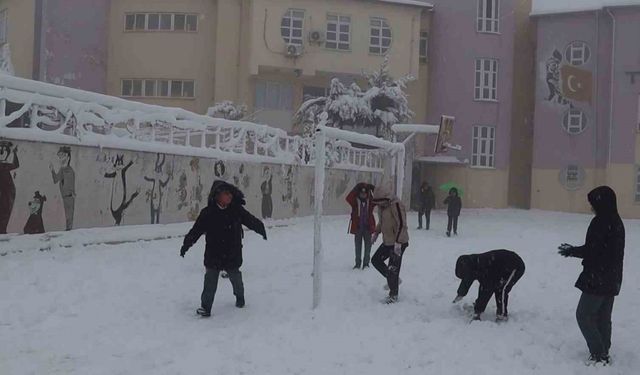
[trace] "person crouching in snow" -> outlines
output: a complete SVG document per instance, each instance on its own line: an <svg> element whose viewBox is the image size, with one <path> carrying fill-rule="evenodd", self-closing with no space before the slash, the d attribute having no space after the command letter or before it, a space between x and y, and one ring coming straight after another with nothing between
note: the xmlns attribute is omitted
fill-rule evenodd
<svg viewBox="0 0 640 375"><path fill-rule="evenodd" d="M409 244L409 238L406 217L406 212L405 207L399 199L393 196L385 186L376 187L372 202L379 206L379 221L371 243L375 243L379 234L382 233L383 238L383 242L377 250L372 259L372 264L387 280L387 284L389 288L389 295L385 301L387 303L397 303L400 279L399 276L401 267L403 254ZM388 265L384 262L389 259Z"/></svg>
<svg viewBox="0 0 640 375"><path fill-rule="evenodd" d="M372 201L372 192L375 186L365 183L358 183L347 196L346 200L351 207L350 233L354 235L355 239L355 265L352 269L359 269L362 264L362 269L369 268L372 235L375 231L376 227L375 219L373 213L375 205ZM362 245L363 241L365 246L364 257L362 257Z"/></svg>
<svg viewBox="0 0 640 375"><path fill-rule="evenodd" d="M509 293L518 280L524 275L525 265L522 259L514 252L507 250L494 250L485 253L460 256L457 261L455 271L456 276L461 280L454 303L461 301L467 294L473 282L477 280L480 284L477 298L474 304L474 320L479 320L493 294L495 297L497 308L496 321L506 321L508 317L508 303Z"/></svg>
<svg viewBox="0 0 640 375"><path fill-rule="evenodd" d="M448 218L448 222L446 235L450 238L452 229L454 234L457 235L458 221L461 212L462 204L457 188L451 188L449 192L449 196L445 199L443 203L448 206L447 210Z"/></svg>
<svg viewBox="0 0 640 375"><path fill-rule="evenodd" d="M267 241L266 231L263 223L244 208L245 202L244 195L237 187L223 181L218 180L213 183L208 201L208 206L202 210L194 225L184 239L184 243L180 251L180 256L184 257L185 253L195 244L202 235L206 233L206 246L204 256L204 264L206 269L203 291L201 297L201 307L197 310L197 314L204 317L209 317L217 288L219 274L223 270L227 272L233 288L233 292L236 297L236 307L241 308L245 306L244 287L240 270L243 261L242 254L243 225L261 235Z"/></svg>
<svg viewBox="0 0 640 375"><path fill-rule="evenodd" d="M611 343L611 316L615 297L620 293L623 273L623 263L625 243L625 227L618 213L616 194L609 186L600 186L591 191L588 195L588 200L595 214L588 228L584 245L576 247L565 243L559 247L561 256L582 258L583 269L575 285L582 293L576 312L577 321L580 329L587 343L590 353L588 365L608 365L611 360L609 354Z"/></svg>

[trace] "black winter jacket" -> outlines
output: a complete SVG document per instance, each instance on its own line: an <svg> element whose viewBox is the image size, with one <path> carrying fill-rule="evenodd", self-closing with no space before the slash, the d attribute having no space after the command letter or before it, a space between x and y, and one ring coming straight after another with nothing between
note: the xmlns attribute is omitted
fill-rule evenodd
<svg viewBox="0 0 640 375"><path fill-rule="evenodd" d="M571 249L570 256L582 258L583 270L574 286L586 293L601 296L617 296L620 292L623 274L623 263L625 243L625 228L617 210L617 202L615 192L607 186L601 186L591 191L588 195L588 199L594 210L596 215L592 220L587 231L585 245Z"/></svg>
<svg viewBox="0 0 640 375"><path fill-rule="evenodd" d="M435 196L433 191L431 187L426 187L428 188L421 188L419 198L420 196L420 206L422 209L426 209L430 210L434 208L435 206Z"/></svg>
<svg viewBox="0 0 640 375"><path fill-rule="evenodd" d="M514 252L502 249L500 250L495 250L480 254L464 255L458 258L455 271L457 277L462 279L457 292L458 296L466 296L473 282L477 280L480 285L478 293L478 297L475 303L475 312L480 313L484 312L489 300L494 293L506 285L510 278L517 278L521 277L525 269L525 265L522 259Z"/></svg>
<svg viewBox="0 0 640 375"><path fill-rule="evenodd" d="M455 217L460 216L462 205L461 199L458 194L458 191L455 187L450 190L450 195L444 200L444 204L448 205L447 212L448 216ZM451 192L455 192L456 194L452 196Z"/></svg>
<svg viewBox="0 0 640 375"><path fill-rule="evenodd" d="M244 201L244 195L233 185L216 181L212 189L208 206L202 210L194 225L184 239L183 250L187 250L195 244L202 235L206 233L206 247L204 257L204 265L208 268L216 268L220 270L239 269L243 262L242 253L243 225L261 235L266 239L266 231L263 223L251 214L243 207ZM234 197L232 202L225 210L219 207L213 198L215 188L225 188L231 191Z"/></svg>

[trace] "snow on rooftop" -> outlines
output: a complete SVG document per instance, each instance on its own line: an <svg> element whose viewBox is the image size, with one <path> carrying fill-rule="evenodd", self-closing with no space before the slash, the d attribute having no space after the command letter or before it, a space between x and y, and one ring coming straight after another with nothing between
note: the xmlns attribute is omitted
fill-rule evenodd
<svg viewBox="0 0 640 375"><path fill-rule="evenodd" d="M379 1L388 3L392 3L404 5L418 6L419 7L433 8L433 5L427 2L418 0L377 0Z"/></svg>
<svg viewBox="0 0 640 375"><path fill-rule="evenodd" d="M635 5L640 5L640 0L533 0L531 15L539 15L588 11L600 9L604 7L609 7Z"/></svg>

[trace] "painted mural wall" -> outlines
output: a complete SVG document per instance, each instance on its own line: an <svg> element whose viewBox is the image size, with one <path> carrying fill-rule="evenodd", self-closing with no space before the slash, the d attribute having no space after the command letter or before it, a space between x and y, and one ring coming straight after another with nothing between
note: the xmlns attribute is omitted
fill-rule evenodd
<svg viewBox="0 0 640 375"><path fill-rule="evenodd" d="M221 179L236 185L247 195L247 209L258 217L278 219L311 215L313 211L314 191L314 168L292 165L261 164L143 152L136 152L3 139L0 143L0 233L38 233L78 228L141 224L151 224L193 221L206 205L210 187L214 180ZM344 200L349 191L357 182L366 181L377 185L383 177L380 173L327 169L324 210L326 214L345 214L349 209Z"/></svg>

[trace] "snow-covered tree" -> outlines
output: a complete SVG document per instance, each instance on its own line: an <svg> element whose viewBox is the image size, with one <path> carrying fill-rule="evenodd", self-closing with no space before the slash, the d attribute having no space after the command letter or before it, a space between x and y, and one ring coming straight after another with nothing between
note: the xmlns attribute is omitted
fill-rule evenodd
<svg viewBox="0 0 640 375"><path fill-rule="evenodd" d="M408 96L405 92L406 84L416 79L409 74L397 79L391 77L388 66L390 62L386 56L379 69L373 72L364 74L369 87L363 96L370 108L372 114L371 118L372 126L376 126L376 135L389 140L392 134L391 126L397 123L403 123L408 121L413 117L414 113L409 107L408 100Z"/></svg>
<svg viewBox="0 0 640 375"><path fill-rule="evenodd" d="M230 101L223 101L216 104L208 109L207 114L209 116L218 118L222 118L230 120L239 120L243 119L246 115L248 110L247 106L243 104L238 105Z"/></svg>
<svg viewBox="0 0 640 375"><path fill-rule="evenodd" d="M368 84L368 88L365 92L354 82L348 88L337 78L332 79L328 95L324 97L313 98L304 102L294 117L294 123L302 128L305 135L313 134L314 125L318 123L319 115L326 111L328 115L327 126L342 128L346 126L353 127L372 127L376 129L376 135L390 140L392 125L401 122L406 122L411 119L414 113L409 109L407 95L404 91L408 82L415 79L408 75L395 80L390 76L388 68L388 61L386 57L379 69L373 72L362 74Z"/></svg>
<svg viewBox="0 0 640 375"><path fill-rule="evenodd" d="M9 43L5 43L0 49L0 73L11 75L15 75L14 68L12 64L11 57L11 52Z"/></svg>

